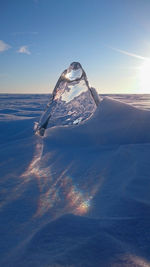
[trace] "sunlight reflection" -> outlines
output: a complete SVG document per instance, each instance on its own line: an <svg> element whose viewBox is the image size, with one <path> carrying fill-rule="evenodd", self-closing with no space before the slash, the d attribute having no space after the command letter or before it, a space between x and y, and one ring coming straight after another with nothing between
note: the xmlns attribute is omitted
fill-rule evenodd
<svg viewBox="0 0 150 267"><path fill-rule="evenodd" d="M131 257L136 265L136 266L143 267L149 267L150 266L150 262L149 262L145 259L141 257L135 256L131 256Z"/></svg>
<svg viewBox="0 0 150 267"><path fill-rule="evenodd" d="M87 173L87 178L79 180L80 184L77 183L74 177L70 175L72 167L73 161L69 164L66 169L60 172L56 169L58 163L48 164L49 161L52 156L50 152L44 157L42 156L43 152L43 143L41 139L41 143L37 144L36 148L36 152L34 157L27 170L22 174L22 178L24 178L24 184L32 179L36 179L38 185L39 191L38 200L37 198L38 204L37 210L33 217L42 217L47 211L52 219L53 219L67 213L72 213L78 215L83 215L87 213L90 209L92 204L92 200L94 196L99 189L102 181L102 178L97 175ZM94 175L95 179L92 179L93 175Z"/></svg>
<svg viewBox="0 0 150 267"><path fill-rule="evenodd" d="M42 156L43 150L43 141L40 137L40 139L38 139L36 144L35 147L35 151L33 159L26 170L18 177L21 178L15 187L12 188L11 192L5 196L5 200L4 201L0 203L0 208L2 208L7 204L17 199L25 192L30 181L36 176L36 178L45 177L47 177L46 170L47 169L41 169L39 166L40 161ZM14 178L16 179L16 177L14 174Z"/></svg>
<svg viewBox="0 0 150 267"><path fill-rule="evenodd" d="M139 73L140 85L140 93L150 93L150 60L145 60L142 65L139 69Z"/></svg>
<svg viewBox="0 0 150 267"><path fill-rule="evenodd" d="M71 186L69 193L66 196L67 199L69 204L70 208L74 208L74 213L77 214L83 215L83 214L87 212L90 207L90 199L92 199L92 196L89 196L89 194L86 194L82 192L82 191L77 188L77 186L73 185L72 184L72 188Z"/></svg>
<svg viewBox="0 0 150 267"><path fill-rule="evenodd" d="M40 177L41 176L43 175L43 171L42 173L39 167L39 163L42 156L43 148L43 146L42 139L39 141L41 142L36 144L35 155L28 168L22 175L22 177L28 176L32 174L35 174Z"/></svg>
<svg viewBox="0 0 150 267"><path fill-rule="evenodd" d="M81 204L77 207L76 212L76 214L82 215L86 213L90 207L91 203L92 195L88 200L81 202Z"/></svg>
<svg viewBox="0 0 150 267"><path fill-rule="evenodd" d="M123 255L120 259L122 265L118 265L120 266L124 266L124 262L126 267L126 263L128 262L128 267L129 265L132 266L145 267L149 267L150 265L150 264L147 260L142 257L141 257L134 255L130 254L127 254ZM118 266L116 263L112 265L114 267Z"/></svg>
<svg viewBox="0 0 150 267"><path fill-rule="evenodd" d="M74 185L73 179L64 171L60 176L56 178L55 183L52 178L50 185L49 184L50 188L45 192L40 190L41 192L40 196L39 197L39 202L38 209L36 213L36 216L41 216L48 211L50 215L54 218L55 218L64 214L68 213L72 213L78 215L83 215L87 213L91 207L93 197L99 188L101 183L97 183L92 186L88 190L84 190L82 184L80 189L75 183Z"/></svg>

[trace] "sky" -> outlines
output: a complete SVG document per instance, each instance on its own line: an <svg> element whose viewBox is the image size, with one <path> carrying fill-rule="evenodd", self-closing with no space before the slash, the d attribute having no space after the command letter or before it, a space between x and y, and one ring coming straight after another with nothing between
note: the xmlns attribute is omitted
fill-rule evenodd
<svg viewBox="0 0 150 267"><path fill-rule="evenodd" d="M150 5L150 0L42 0L0 0L0 93L51 93L61 73L74 61L79 61L82 65L87 74L88 79L91 85L96 88L99 93L150 93Z"/></svg>

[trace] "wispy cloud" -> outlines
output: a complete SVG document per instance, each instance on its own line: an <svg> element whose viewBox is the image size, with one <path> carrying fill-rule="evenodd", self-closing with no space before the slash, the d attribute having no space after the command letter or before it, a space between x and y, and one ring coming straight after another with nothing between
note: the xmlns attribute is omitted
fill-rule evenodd
<svg viewBox="0 0 150 267"><path fill-rule="evenodd" d="M21 46L18 50L17 52L20 53L30 55L31 53L28 48L28 46L24 45L26 46Z"/></svg>
<svg viewBox="0 0 150 267"><path fill-rule="evenodd" d="M9 49L10 48L12 47L3 41L1 39L0 41L0 52L3 52Z"/></svg>
<svg viewBox="0 0 150 267"><path fill-rule="evenodd" d="M19 35L36 35L39 33L36 31L31 31L27 32L13 32L10 34L14 36Z"/></svg>
<svg viewBox="0 0 150 267"><path fill-rule="evenodd" d="M125 50L120 49L109 46L106 46L109 48L115 51L128 56L142 60L150 60L150 58L146 57L144 57L140 55L134 54L136 53L129 52Z"/></svg>

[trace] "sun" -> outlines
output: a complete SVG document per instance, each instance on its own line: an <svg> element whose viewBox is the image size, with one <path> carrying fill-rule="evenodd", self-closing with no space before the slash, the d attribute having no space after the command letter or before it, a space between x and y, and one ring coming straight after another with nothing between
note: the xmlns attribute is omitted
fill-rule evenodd
<svg viewBox="0 0 150 267"><path fill-rule="evenodd" d="M150 94L150 60L145 60L139 69L139 77L140 89L140 93Z"/></svg>

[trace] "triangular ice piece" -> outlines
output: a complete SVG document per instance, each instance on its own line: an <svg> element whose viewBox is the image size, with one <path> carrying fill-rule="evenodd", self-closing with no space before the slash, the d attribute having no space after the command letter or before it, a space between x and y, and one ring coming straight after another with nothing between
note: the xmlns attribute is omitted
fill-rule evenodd
<svg viewBox="0 0 150 267"><path fill-rule="evenodd" d="M35 133L40 135L44 135L45 130L49 124L50 127L58 125L73 125L78 124L84 121L91 116L94 112L96 108L99 103L99 97L95 89L90 87L87 78L86 74L82 67L80 63L74 62L63 72L58 80L48 104L38 123L36 123L35 128Z"/></svg>

